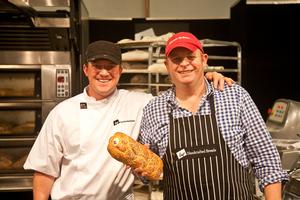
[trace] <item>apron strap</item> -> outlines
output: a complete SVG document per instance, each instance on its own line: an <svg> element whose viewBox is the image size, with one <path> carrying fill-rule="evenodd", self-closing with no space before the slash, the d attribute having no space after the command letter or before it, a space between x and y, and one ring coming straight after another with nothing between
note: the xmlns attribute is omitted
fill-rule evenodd
<svg viewBox="0 0 300 200"><path fill-rule="evenodd" d="M210 103L211 115L215 116L216 111L215 113L214 99L214 96L212 91L208 96L209 102Z"/></svg>

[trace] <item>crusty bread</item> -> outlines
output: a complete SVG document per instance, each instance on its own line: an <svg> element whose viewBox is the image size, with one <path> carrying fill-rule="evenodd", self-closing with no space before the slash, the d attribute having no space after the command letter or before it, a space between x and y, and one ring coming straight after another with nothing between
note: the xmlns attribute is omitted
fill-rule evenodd
<svg viewBox="0 0 300 200"><path fill-rule="evenodd" d="M11 168L16 169L22 169L23 166L28 156L28 154L26 154L21 157L11 165Z"/></svg>
<svg viewBox="0 0 300 200"><path fill-rule="evenodd" d="M12 156L9 154L4 152L0 152L0 170L5 169L9 169L11 166L13 162L12 160L13 160Z"/></svg>
<svg viewBox="0 0 300 200"><path fill-rule="evenodd" d="M11 130L14 134L27 133L32 133L34 131L35 127L35 123L33 122L26 122L22 124L20 124L18 125L13 127Z"/></svg>
<svg viewBox="0 0 300 200"><path fill-rule="evenodd" d="M111 156L117 160L133 168L134 169L139 168L148 175L144 176L150 180L159 180L161 174L163 170L163 163L160 157L154 153L144 145L141 144L129 136L121 132L117 132L109 139L109 143L107 149Z"/></svg>

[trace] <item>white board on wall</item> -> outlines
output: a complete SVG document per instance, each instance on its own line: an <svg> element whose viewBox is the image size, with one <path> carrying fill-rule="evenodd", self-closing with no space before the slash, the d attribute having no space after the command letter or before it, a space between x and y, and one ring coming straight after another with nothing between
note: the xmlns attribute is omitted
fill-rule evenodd
<svg viewBox="0 0 300 200"><path fill-rule="evenodd" d="M239 0L83 0L88 10L90 19L121 19L136 18L159 19L230 19L230 10L231 6L235 4Z"/></svg>
<svg viewBox="0 0 300 200"><path fill-rule="evenodd" d="M149 18L168 19L168 18L173 19L230 19L230 9L232 5L237 1L235 0L150 0Z"/></svg>
<svg viewBox="0 0 300 200"><path fill-rule="evenodd" d="M144 18L145 16L145 1L143 0L83 0L83 1L85 5L88 10L90 19L117 19L136 18Z"/></svg>

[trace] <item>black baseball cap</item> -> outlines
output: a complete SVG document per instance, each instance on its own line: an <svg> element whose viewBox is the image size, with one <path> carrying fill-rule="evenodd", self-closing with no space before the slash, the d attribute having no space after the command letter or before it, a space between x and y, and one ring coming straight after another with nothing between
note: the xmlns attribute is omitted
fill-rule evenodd
<svg viewBox="0 0 300 200"><path fill-rule="evenodd" d="M120 47L116 44L108 41L101 40L97 41L96 41L89 44L86 51L86 59L89 63L98 59L106 59L111 61L116 64L120 64L122 59Z"/></svg>

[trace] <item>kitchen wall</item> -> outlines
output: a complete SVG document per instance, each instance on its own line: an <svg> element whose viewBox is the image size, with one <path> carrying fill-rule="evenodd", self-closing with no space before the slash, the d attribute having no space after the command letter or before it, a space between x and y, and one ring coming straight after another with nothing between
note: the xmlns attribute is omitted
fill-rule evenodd
<svg viewBox="0 0 300 200"><path fill-rule="evenodd" d="M122 39L126 38L130 39L134 39L134 34L141 31L152 27L154 31L157 36L171 32L187 31L191 31L201 39L206 38L224 40L228 40L230 37L230 19L206 20L151 20L151 21L143 19L135 19L131 20L89 20L90 28L90 41L94 41L100 39L107 39L111 41L116 42Z"/></svg>
<svg viewBox="0 0 300 200"><path fill-rule="evenodd" d="M231 39L238 41L242 45L243 63L242 68L243 72L242 75L243 85L248 91L257 105L265 120L267 116L267 109L272 107L272 105L276 99L285 98L300 101L300 92L298 92L300 84L299 79L300 74L296 71L300 66L299 61L300 31L297 27L300 19L300 4L270 4L266 5L258 4L246 4L241 2L231 9Z"/></svg>

